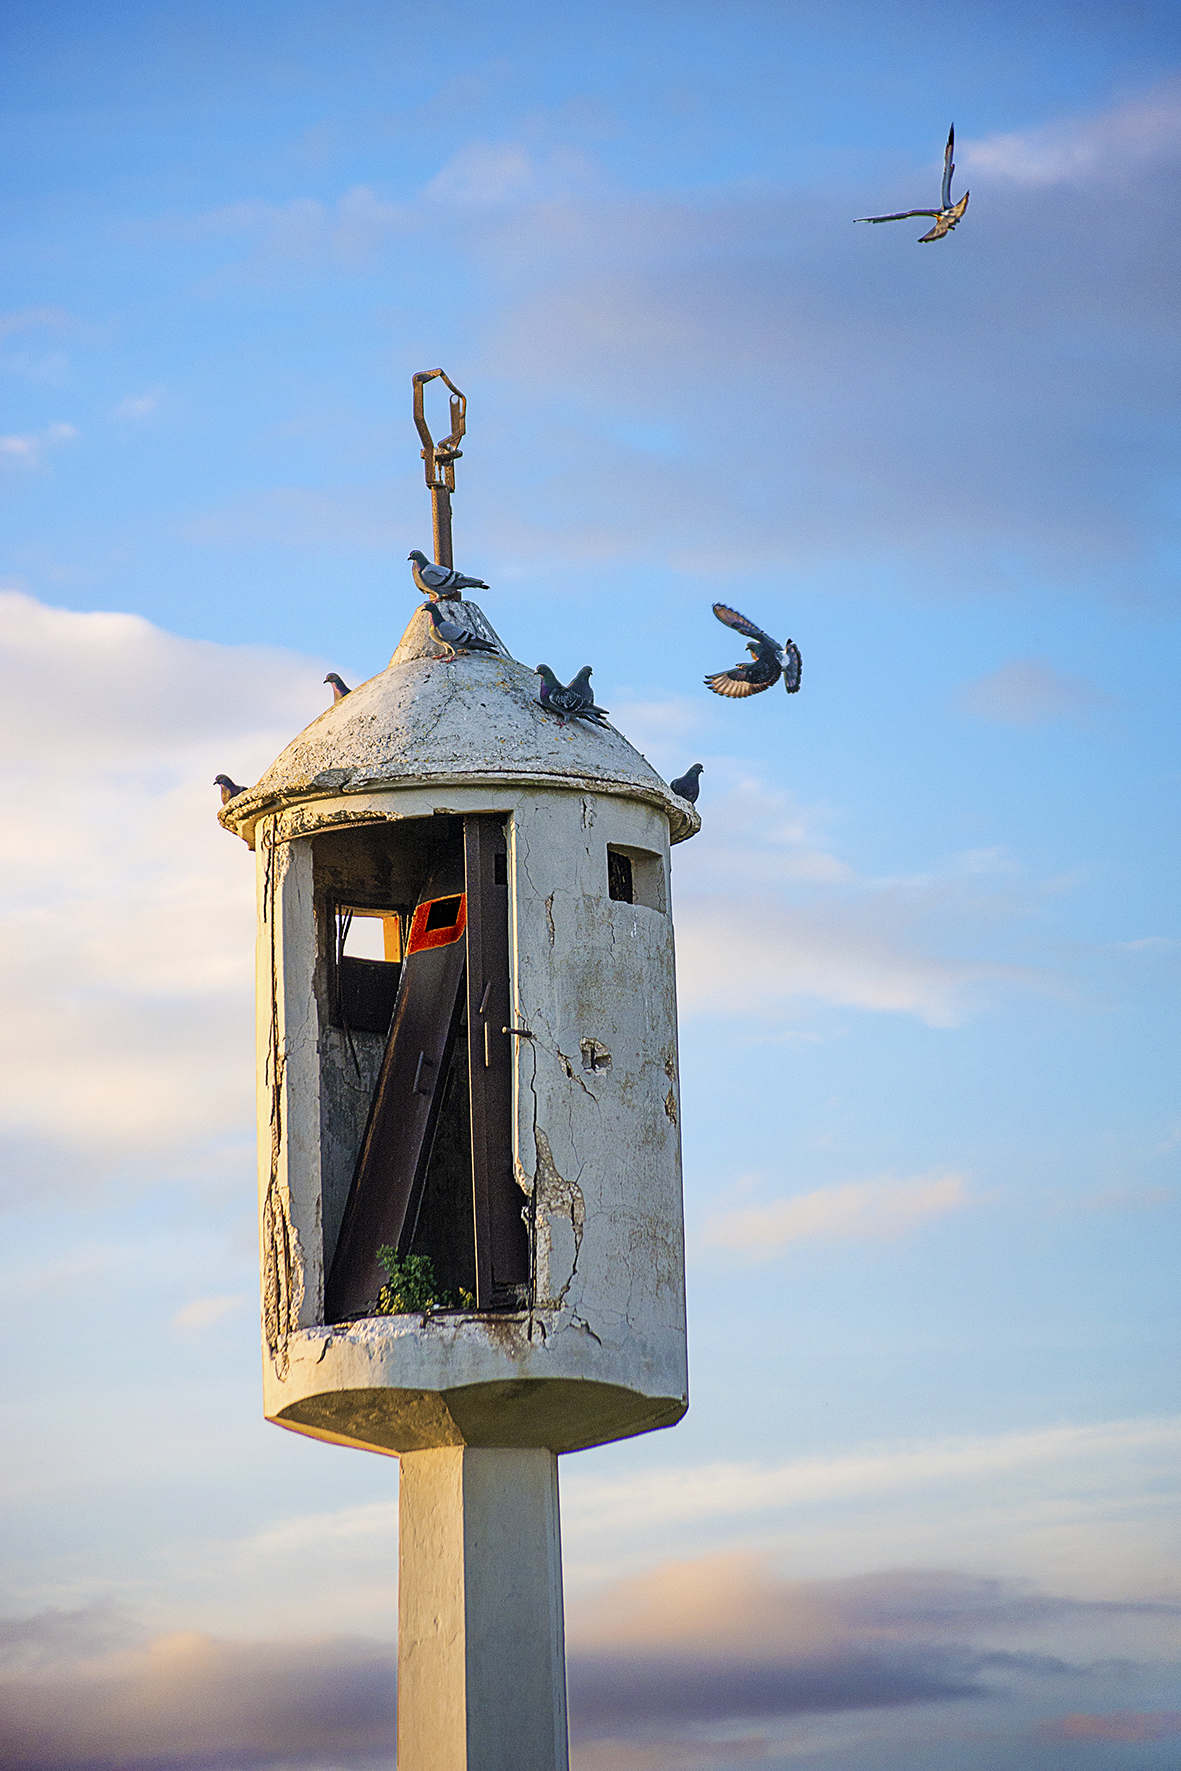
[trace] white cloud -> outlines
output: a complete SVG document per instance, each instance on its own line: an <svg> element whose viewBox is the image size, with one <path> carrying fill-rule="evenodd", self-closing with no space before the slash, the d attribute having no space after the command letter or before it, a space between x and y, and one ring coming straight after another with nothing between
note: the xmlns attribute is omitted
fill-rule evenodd
<svg viewBox="0 0 1181 1771"><path fill-rule="evenodd" d="M961 691L960 700L965 710L997 723L1030 726L1049 722L1059 718L1084 716L1112 703L1113 698L1086 679L1063 673L1045 661L1037 659L1016 659L966 685Z"/></svg>
<svg viewBox="0 0 1181 1771"><path fill-rule="evenodd" d="M0 1024L0 1133L27 1146L23 1164L67 1184L127 1162L173 1165L250 1134L253 1091L252 1017L253 869L249 853L216 824L216 772L251 779L322 705L321 666L262 648L226 647L177 639L134 616L54 610L18 593L0 594L0 735L8 765L8 815L0 832L0 949L8 1011Z"/></svg>
<svg viewBox="0 0 1181 1771"><path fill-rule="evenodd" d="M0 338L29 330L44 329L59 331L72 324L69 314L59 306L39 306L0 314Z"/></svg>
<svg viewBox="0 0 1181 1771"><path fill-rule="evenodd" d="M595 164L582 153L566 145L549 148L542 154L512 143L473 143L457 151L424 187L422 195L427 202L438 202L473 211L488 210L566 200L577 193L586 193L602 185L601 174ZM551 225L557 219L550 213Z"/></svg>
<svg viewBox="0 0 1181 1771"><path fill-rule="evenodd" d="M112 409L112 416L118 419L137 421L147 417L157 409L160 399L160 389L137 396L128 395L117 403Z"/></svg>
<svg viewBox="0 0 1181 1771"><path fill-rule="evenodd" d="M262 543L293 548L326 547L387 550L405 530L390 485L339 488L285 487L263 490L187 519L179 528L183 539L201 546L232 547Z"/></svg>
<svg viewBox="0 0 1181 1771"><path fill-rule="evenodd" d="M790 1244L806 1240L878 1239L898 1236L920 1224L967 1205L964 1176L947 1170L903 1178L884 1177L821 1188L806 1194L720 1212L707 1222L701 1239L708 1245L767 1257Z"/></svg>
<svg viewBox="0 0 1181 1771"><path fill-rule="evenodd" d="M678 987L685 1012L725 1014L774 1013L799 998L812 998L829 1005L912 1015L934 1026L953 1026L967 1017L974 986L1023 980L1020 968L945 960L922 952L907 925L918 919L898 894L887 888L866 891L860 901L794 905L782 899L738 889L724 898L683 900L678 910ZM735 929L758 934L745 945L735 942Z"/></svg>
<svg viewBox="0 0 1181 1771"><path fill-rule="evenodd" d="M795 1459L777 1466L740 1462L656 1469L613 1479L574 1474L563 1485L570 1532L605 1535L626 1528L698 1521L908 1491L922 1494L942 1487L1057 1467L1109 1464L1126 1469L1140 1459L1173 1464L1181 1448L1181 1416L1046 1427L987 1436L922 1441L888 1446L865 1446L834 1455Z"/></svg>
<svg viewBox="0 0 1181 1771"><path fill-rule="evenodd" d="M459 151L428 183L424 193L427 197L464 205L484 206L511 201L532 193L535 185L535 174L530 156L521 147L511 144L469 146Z"/></svg>
<svg viewBox="0 0 1181 1771"><path fill-rule="evenodd" d="M729 759L715 759L709 823L688 850L678 851L675 887L679 997L685 1013L774 1014L800 998L872 1011L910 1014L938 1027L959 1024L983 998L1001 988L1046 988L1048 980L1027 967L941 952L951 924L954 944L970 948L996 921L1012 915L1030 889L1017 878L1008 857L991 850L954 856L929 875L898 879L862 878L824 842L823 819L768 782L737 773Z"/></svg>
<svg viewBox="0 0 1181 1771"><path fill-rule="evenodd" d="M69 358L59 350L37 354L30 352L16 352L7 354L0 361L7 371L24 376L28 380L58 387L64 386L69 380Z"/></svg>
<svg viewBox="0 0 1181 1771"><path fill-rule="evenodd" d="M264 273L299 270L331 263L356 268L368 265L374 254L396 237L416 227L415 212L404 205L384 201L368 186L356 185L343 193L329 204L315 198L297 198L281 204L251 198L192 217L164 217L126 229L136 241L170 240L225 241L244 240L251 250L245 268Z"/></svg>
<svg viewBox="0 0 1181 1771"><path fill-rule="evenodd" d="M183 1332L199 1333L238 1312L247 1301L243 1294L232 1294L197 1298L184 1306L172 1317L172 1325Z"/></svg>
<svg viewBox="0 0 1181 1771"><path fill-rule="evenodd" d="M1142 173L1152 164L1176 158L1181 151L1181 83L1170 79L1152 90L1090 116L1060 119L1031 129L998 134L979 141L964 141L960 150L960 168L964 175L989 174L1026 187L1077 186L1113 183Z"/></svg>
<svg viewBox="0 0 1181 1771"><path fill-rule="evenodd" d="M31 467L40 466L45 450L76 438L79 433L76 427L66 422L58 422L49 425L40 432L0 436L0 457Z"/></svg>

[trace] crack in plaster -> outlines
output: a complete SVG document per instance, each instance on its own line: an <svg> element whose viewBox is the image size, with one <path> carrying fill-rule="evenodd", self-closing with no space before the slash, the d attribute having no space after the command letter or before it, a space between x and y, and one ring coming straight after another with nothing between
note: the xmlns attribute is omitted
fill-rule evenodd
<svg viewBox="0 0 1181 1771"><path fill-rule="evenodd" d="M577 1181L566 1181L556 1168L547 1134L539 1127L534 1127L537 1152L537 1166L535 1186L538 1201L544 1210L555 1215L569 1215L574 1241L574 1255L569 1274L556 1298L549 1300L553 1308L561 1308L577 1272L585 1224L585 1199ZM543 1229L548 1262L550 1236L548 1226Z"/></svg>
<svg viewBox="0 0 1181 1771"><path fill-rule="evenodd" d="M556 1055L560 1061L568 1079L578 1084L586 1095L597 1102L598 1098L587 1086L580 1075L575 1069L571 1059L559 1048L555 1046ZM571 1122L571 1133L573 1133L573 1127Z"/></svg>

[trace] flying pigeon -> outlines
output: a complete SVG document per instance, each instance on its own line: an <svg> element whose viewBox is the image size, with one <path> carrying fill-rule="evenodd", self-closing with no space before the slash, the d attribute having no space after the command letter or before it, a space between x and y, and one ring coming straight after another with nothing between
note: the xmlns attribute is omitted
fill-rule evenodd
<svg viewBox="0 0 1181 1771"><path fill-rule="evenodd" d="M967 208L970 194L966 192L961 200L953 205L951 201L951 181L955 169L952 158L954 143L954 126L952 124L946 145L940 209L918 209L889 215L855 219L862 222L878 223L921 216L934 218L934 226L918 240L923 243L942 238L957 226Z"/></svg>
<svg viewBox="0 0 1181 1771"><path fill-rule="evenodd" d="M221 788L221 799L223 806L235 797L247 791L246 787L236 784L227 774L217 774L213 783Z"/></svg>
<svg viewBox="0 0 1181 1771"><path fill-rule="evenodd" d="M684 775L675 779L669 783L671 790L679 796L692 804L698 800L700 782L699 778L703 770L703 765L695 762Z"/></svg>
<svg viewBox="0 0 1181 1771"><path fill-rule="evenodd" d="M449 659L453 659L460 652L482 652L497 653L497 646L466 628L446 619L436 603L429 602L421 606L432 622L434 639L445 649Z"/></svg>
<svg viewBox="0 0 1181 1771"><path fill-rule="evenodd" d="M599 725L605 724L605 717L609 710L596 707L589 680L592 673L590 665L582 667L570 684L563 687L548 664L541 664L534 668L541 679L539 700L545 709L558 713L562 725L567 724L571 718L580 717L588 719Z"/></svg>
<svg viewBox="0 0 1181 1771"><path fill-rule="evenodd" d="M351 692L349 688L338 674L331 671L323 680L327 684L331 684L333 691L334 704L338 702Z"/></svg>
<svg viewBox="0 0 1181 1771"><path fill-rule="evenodd" d="M453 569L429 562L421 550L414 550L407 556L412 565L413 578L418 590L432 600L461 600L461 591L471 588L488 589L489 585L478 579L466 576Z"/></svg>
<svg viewBox="0 0 1181 1771"><path fill-rule="evenodd" d="M747 635L752 642L746 649L752 654L752 662L739 664L730 670L705 677L705 683L714 693L731 698L745 697L759 693L772 686L782 675L787 693L798 692L801 678L801 657L798 649L790 639L782 646L742 614L722 603L714 603L713 611L719 620Z"/></svg>

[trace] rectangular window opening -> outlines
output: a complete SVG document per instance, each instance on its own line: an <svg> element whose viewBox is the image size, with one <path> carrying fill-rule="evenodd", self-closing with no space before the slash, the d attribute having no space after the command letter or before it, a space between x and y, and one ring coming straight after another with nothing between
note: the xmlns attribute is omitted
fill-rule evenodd
<svg viewBox="0 0 1181 1771"><path fill-rule="evenodd" d="M609 898L616 901L643 906L663 913L668 911L665 866L662 854L637 847L610 844L607 848L607 877Z"/></svg>
<svg viewBox="0 0 1181 1771"><path fill-rule="evenodd" d="M634 889L632 863L630 857L621 851L613 848L607 849L608 886L609 897L613 900L630 904L634 902Z"/></svg>
<svg viewBox="0 0 1181 1771"><path fill-rule="evenodd" d="M338 903L334 915L332 1019L336 1025L351 1032L386 1034L395 1006L400 977L402 952L401 914L390 909Z"/></svg>
<svg viewBox="0 0 1181 1771"><path fill-rule="evenodd" d="M326 1320L335 1321L368 1314L386 1277L376 1249L391 1246L402 1257L426 1255L430 1262L437 1309L516 1310L529 1302L531 1261L526 1199L515 1179L513 1157L507 873L504 819L495 815L440 816L406 822L394 830L343 832L317 839L326 874L348 867L385 878L392 904L335 897L332 963L343 1040L327 1054L323 1098L337 1111L345 1147L355 1152L350 1182L333 1215L325 1195ZM363 1128L352 1103L368 1103ZM341 1140L330 1135L322 1141L334 1152Z"/></svg>
<svg viewBox="0 0 1181 1771"><path fill-rule="evenodd" d="M459 920L460 908L463 900L460 895L433 900L428 907L428 912L425 922L425 932L431 932L435 930L455 927Z"/></svg>

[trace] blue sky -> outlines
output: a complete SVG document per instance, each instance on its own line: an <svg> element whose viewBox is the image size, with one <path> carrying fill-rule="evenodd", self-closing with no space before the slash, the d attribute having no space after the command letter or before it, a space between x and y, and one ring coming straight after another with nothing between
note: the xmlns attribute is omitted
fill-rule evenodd
<svg viewBox="0 0 1181 1771"><path fill-rule="evenodd" d="M260 1421L253 1186L252 876L248 855L216 826L215 772L250 780L324 704L324 670L359 679L383 668L414 605L405 554L430 539L409 401L412 371L442 363L470 398L455 522L457 563L490 581L484 606L516 656L593 667L599 701L666 776L701 759L703 833L676 853L693 1406L678 1429L562 1463L575 1767L582 1771L1156 1768L1176 1763L1178 1622L1175 1268L1178 1219L1176 677L1181 519L1174 193L1181 165L1181 18L1175 6L658 4L422 8L259 4L11 8L4 25L0 650L9 799L0 918L8 1001L0 1078L11 1426L1 1686L21 1768L366 1767L391 1763L397 1467L284 1435ZM722 704L699 681L739 654L708 608L720 596L803 649L803 692ZM854 229L852 217L935 201L943 139L954 118L965 224L920 252L921 223Z"/></svg>

